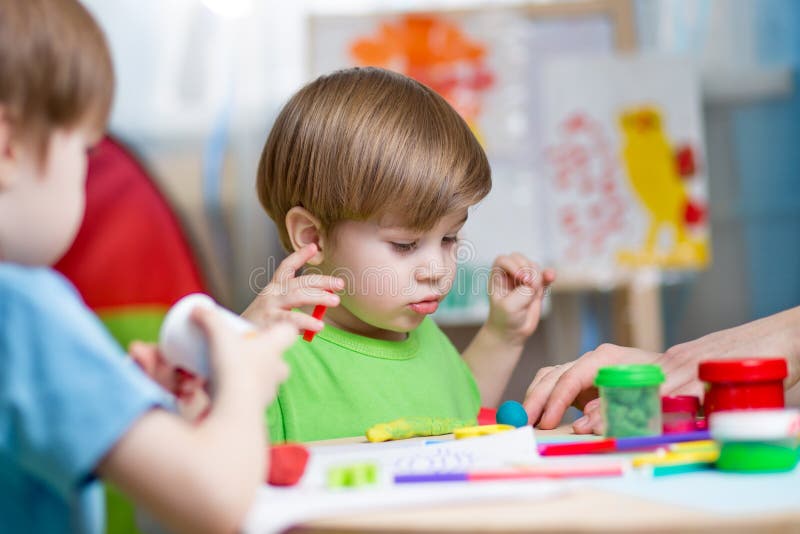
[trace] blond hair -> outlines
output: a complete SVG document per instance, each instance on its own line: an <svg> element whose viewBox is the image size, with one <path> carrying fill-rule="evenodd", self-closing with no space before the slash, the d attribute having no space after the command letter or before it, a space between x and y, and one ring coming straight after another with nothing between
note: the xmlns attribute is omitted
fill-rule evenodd
<svg viewBox="0 0 800 534"><path fill-rule="evenodd" d="M105 129L113 94L114 80L111 58L103 33L87 10L77 0L0 0L0 104L3 108L6 121L10 124L12 137L29 145L40 160L44 156L51 133L57 129L71 129L78 126L93 128L99 133Z"/></svg>
<svg viewBox="0 0 800 534"><path fill-rule="evenodd" d="M320 220L324 230L330 231L337 221L364 220L389 214L400 215L409 229L428 230L445 214L471 206L487 195L491 187L490 169L485 153L466 123L442 97L429 88L401 74L377 68L353 68L322 76L304 87L290 99L277 118L264 147L258 169L257 190L262 205L278 227L281 242L288 251L292 248L285 224L286 213L293 207L301 205Z"/></svg>

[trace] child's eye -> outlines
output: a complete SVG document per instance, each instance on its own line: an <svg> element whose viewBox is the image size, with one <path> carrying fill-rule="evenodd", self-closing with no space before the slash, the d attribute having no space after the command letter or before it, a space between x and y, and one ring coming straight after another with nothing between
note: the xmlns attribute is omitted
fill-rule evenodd
<svg viewBox="0 0 800 534"><path fill-rule="evenodd" d="M413 251L417 245L417 241L409 243L405 243L391 242L391 244L395 251L403 253Z"/></svg>
<svg viewBox="0 0 800 534"><path fill-rule="evenodd" d="M457 244L459 240L458 236L445 236L442 240L443 244L446 245L450 245Z"/></svg>

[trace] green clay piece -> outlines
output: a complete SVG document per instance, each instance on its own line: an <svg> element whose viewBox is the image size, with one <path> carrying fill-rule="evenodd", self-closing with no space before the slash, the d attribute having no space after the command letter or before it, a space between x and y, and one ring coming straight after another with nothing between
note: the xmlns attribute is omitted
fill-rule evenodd
<svg viewBox="0 0 800 534"><path fill-rule="evenodd" d="M657 387L602 387L602 392L606 425L606 435L612 437L621 437L651 435L660 433L660 399Z"/></svg>
<svg viewBox="0 0 800 534"><path fill-rule="evenodd" d="M378 470L376 465L372 463L365 463L329 468L327 475L327 484L329 489L346 488L356 488L376 484L378 480Z"/></svg>

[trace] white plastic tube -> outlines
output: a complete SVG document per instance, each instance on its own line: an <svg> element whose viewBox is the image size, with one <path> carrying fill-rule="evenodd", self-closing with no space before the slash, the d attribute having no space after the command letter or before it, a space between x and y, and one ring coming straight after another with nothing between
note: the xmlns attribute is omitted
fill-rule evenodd
<svg viewBox="0 0 800 534"><path fill-rule="evenodd" d="M205 379L209 378L210 374L209 351L208 341L203 331L191 318L192 310L199 307L216 310L232 328L243 334L255 330L255 326L234 313L220 306L209 296L197 293L188 295L179 300L168 312L160 329L159 342L159 349L163 357L173 365Z"/></svg>

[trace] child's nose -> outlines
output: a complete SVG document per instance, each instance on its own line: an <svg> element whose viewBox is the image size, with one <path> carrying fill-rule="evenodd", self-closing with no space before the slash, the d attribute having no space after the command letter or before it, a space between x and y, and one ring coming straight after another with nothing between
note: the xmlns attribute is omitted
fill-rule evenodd
<svg viewBox="0 0 800 534"><path fill-rule="evenodd" d="M449 266L446 256L444 258L442 254L431 254L426 258L425 262L419 265L416 270L416 276L418 281L436 282L448 276L453 268Z"/></svg>

